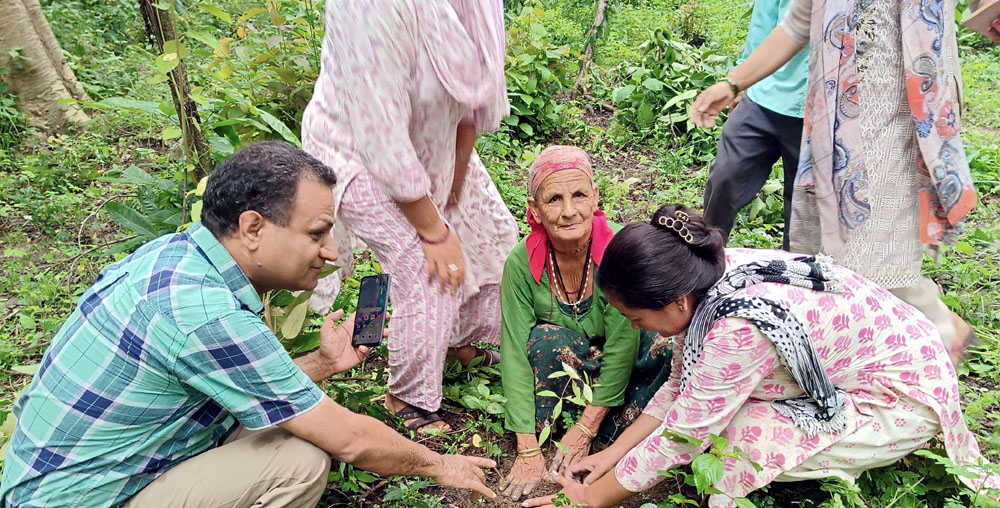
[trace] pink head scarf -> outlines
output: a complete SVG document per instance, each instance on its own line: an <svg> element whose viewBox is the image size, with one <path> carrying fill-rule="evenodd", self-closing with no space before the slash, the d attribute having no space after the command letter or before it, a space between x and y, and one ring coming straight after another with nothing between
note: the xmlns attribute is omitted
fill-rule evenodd
<svg viewBox="0 0 1000 508"><path fill-rule="evenodd" d="M561 145L554 145L543 150L531 165L529 172L529 195L534 196L543 181L551 174L559 171L573 169L584 172L594 182L591 160L584 150L576 147ZM529 257L529 268L535 282L539 283L548 258L549 237L544 225L535 218L529 206L526 212L526 217L531 230L526 240L526 247ZM592 222L591 257L597 265L600 265L605 249L614 235L603 211L597 209L593 216Z"/></svg>

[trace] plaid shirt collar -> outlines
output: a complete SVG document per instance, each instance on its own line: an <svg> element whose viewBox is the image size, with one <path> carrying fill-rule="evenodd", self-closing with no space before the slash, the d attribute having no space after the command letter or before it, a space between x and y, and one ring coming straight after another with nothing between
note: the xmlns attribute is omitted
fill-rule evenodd
<svg viewBox="0 0 1000 508"><path fill-rule="evenodd" d="M228 287L249 310L259 314L263 309L263 304L260 296L247 277L228 251L208 228L198 221L187 229L186 233L201 250L212 265L219 271Z"/></svg>

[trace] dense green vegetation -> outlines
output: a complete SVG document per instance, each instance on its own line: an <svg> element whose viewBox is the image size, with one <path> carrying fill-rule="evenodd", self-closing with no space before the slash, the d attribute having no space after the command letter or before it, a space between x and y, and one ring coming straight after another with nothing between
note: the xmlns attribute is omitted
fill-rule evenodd
<svg viewBox="0 0 1000 508"><path fill-rule="evenodd" d="M185 62L210 146L217 161L246 143L261 139L284 139L297 144L302 112L319 69L322 0L228 0L160 2L177 21L182 47L162 55L149 44L137 2L126 0L44 0L45 11L77 75L94 102L85 104L94 117L87 131L44 137L29 129L0 83L0 342L0 420L4 419L19 391L26 386L48 342L102 267L150 238L182 228L198 210L197 182L186 179L180 127L165 76L179 58ZM660 204L675 201L698 206L719 131L695 131L685 114L696 93L726 71L740 51L752 4L722 0L614 0L597 38L595 55L583 93L571 95L596 2L589 0L506 1L508 32L507 78L513 113L499 132L480 138L478 147L507 204L524 228L525 168L542 147L555 141L583 146L596 160L603 207L614 220L625 222L644 218ZM977 327L983 343L960 368L967 420L988 458L1000 461L1000 240L1000 47L961 29L967 149L981 200L958 247L945 249L936 262L928 258L924 268L945 287L947 304ZM914 456L895 466L866 473L855 487L837 483L776 484L749 497L757 507L816 506L833 507L968 507L971 497L933 457ZM449 369L445 386L446 407L455 410L452 435L425 440L439 450L489 455L502 463L498 476L508 471L514 446L502 430L502 393L496 368ZM436 506L457 501L457 495L412 478L380 478L341 464L334 469L325 505ZM387 376L384 347L371 360L323 387L345 406L386 420L382 404ZM772 179L758 200L740 215L731 244L767 248L780 247L782 213L781 186ZM664 507L699 506L698 486L714 472L706 467L681 472L644 499ZM291 352L312 348L321 316L309 313L296 336L285 336ZM276 317L297 303L288 293L272 295L269 304ZM380 270L367 254L359 251L357 277ZM336 306L351 310L356 280L351 279ZM14 420L7 417L0 432L8 437Z"/></svg>

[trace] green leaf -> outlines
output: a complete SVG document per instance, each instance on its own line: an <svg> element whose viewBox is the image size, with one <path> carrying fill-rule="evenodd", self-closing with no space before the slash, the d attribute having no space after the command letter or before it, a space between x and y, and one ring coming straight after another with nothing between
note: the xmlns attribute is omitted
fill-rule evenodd
<svg viewBox="0 0 1000 508"><path fill-rule="evenodd" d="M11 367L11 370L18 373L33 376L36 374L40 367L40 363L33 363L35 364L23 365L16 365Z"/></svg>
<svg viewBox="0 0 1000 508"><path fill-rule="evenodd" d="M552 416L551 415L552 420L555 420L562 414L563 400L561 399L557 401L557 402L553 409Z"/></svg>
<svg viewBox="0 0 1000 508"><path fill-rule="evenodd" d="M483 397L487 397L490 395L490 391L488 387L487 388L484 384L480 384L476 386L476 388L477 392Z"/></svg>
<svg viewBox="0 0 1000 508"><path fill-rule="evenodd" d="M280 328L280 335L286 339L294 339L301 333L308 311L308 300L312 295L312 291L302 291L293 301L286 310L286 316Z"/></svg>
<svg viewBox="0 0 1000 508"><path fill-rule="evenodd" d="M732 498L738 508L757 508L755 504L749 500L745 498Z"/></svg>
<svg viewBox="0 0 1000 508"><path fill-rule="evenodd" d="M354 477L359 481L365 483L371 483L377 480L376 478L369 474L363 471L355 470L354 473Z"/></svg>
<svg viewBox="0 0 1000 508"><path fill-rule="evenodd" d="M111 97L102 100L96 103L86 104L95 106L99 109L107 110L111 109L135 111L139 111L166 116L160 109L158 103L150 101L142 101L118 97Z"/></svg>
<svg viewBox="0 0 1000 508"><path fill-rule="evenodd" d="M699 493L702 493L721 479L725 471L724 463L718 457L708 454L701 454L692 461L691 466L695 479L695 485Z"/></svg>
<svg viewBox="0 0 1000 508"><path fill-rule="evenodd" d="M582 393L584 399L588 404L592 403L593 399L593 391L590 385L584 383L583 388L583 395Z"/></svg>
<svg viewBox="0 0 1000 508"><path fill-rule="evenodd" d="M565 362L561 362L564 371L568 374L571 379L575 380L579 380L581 379L575 368Z"/></svg>
<svg viewBox="0 0 1000 508"><path fill-rule="evenodd" d="M635 89L635 85L628 85L615 89L612 95L612 99L613 103L617 104L622 102L631 96Z"/></svg>
<svg viewBox="0 0 1000 508"><path fill-rule="evenodd" d="M203 201L199 200L191 205L190 213L191 217L191 221L194 222L200 220L200 216L202 212L203 208Z"/></svg>
<svg viewBox="0 0 1000 508"><path fill-rule="evenodd" d="M687 90L676 95L666 102L662 109L667 110L672 107L683 101L692 99L697 96L698 91L693 89Z"/></svg>
<svg viewBox="0 0 1000 508"><path fill-rule="evenodd" d="M332 274L337 271L340 267L331 263L326 263L324 267L320 272L318 276L319 279L322 279Z"/></svg>
<svg viewBox="0 0 1000 508"><path fill-rule="evenodd" d="M154 62L154 66L158 73L165 75L174 70L179 65L180 61L176 53L164 53L157 57Z"/></svg>
<svg viewBox="0 0 1000 508"><path fill-rule="evenodd" d="M483 402L479 399L471 395L466 395L462 397L461 401L463 405L470 409L478 410L483 409Z"/></svg>
<svg viewBox="0 0 1000 508"><path fill-rule="evenodd" d="M282 122L275 117L270 113L264 110L253 108L252 110L258 116L275 132L282 136L282 138L298 147L301 147L301 143L298 137Z"/></svg>
<svg viewBox="0 0 1000 508"><path fill-rule="evenodd" d="M537 393L536 396L545 397L558 397L558 395L554 392L550 390L544 390Z"/></svg>
<svg viewBox="0 0 1000 508"><path fill-rule="evenodd" d="M145 240L150 240L159 236L153 225L149 223L145 217L135 210L119 203L115 202L109 202L105 205L105 209L113 220L130 231L135 233Z"/></svg>
<svg viewBox="0 0 1000 508"><path fill-rule="evenodd" d="M301 334L293 340L291 344L288 347L289 352L293 354L302 354L313 350L320 346L321 338L319 330Z"/></svg>
<svg viewBox="0 0 1000 508"><path fill-rule="evenodd" d="M649 103L643 102L640 106L637 113L637 121L642 128L651 128L655 119L655 114L652 107Z"/></svg>
<svg viewBox="0 0 1000 508"><path fill-rule="evenodd" d="M20 327L25 330L33 330L37 328L37 324L35 319L28 314L23 313L19 315L19 319Z"/></svg>
<svg viewBox="0 0 1000 508"><path fill-rule="evenodd" d="M165 141L176 139L182 137L182 131L179 127L173 126L164 128L161 132L161 138Z"/></svg>
<svg viewBox="0 0 1000 508"><path fill-rule="evenodd" d="M520 126L519 127L523 132L529 136L533 136L534 132L533 128L530 124L526 123L522 123L518 125Z"/></svg>
<svg viewBox="0 0 1000 508"><path fill-rule="evenodd" d="M500 415L505 413L504 407L500 404L496 402L490 402L486 407L486 412L492 415Z"/></svg>
<svg viewBox="0 0 1000 508"><path fill-rule="evenodd" d="M641 83L645 88L651 91L658 92L662 90L665 85L662 81L654 78L647 78Z"/></svg>
<svg viewBox="0 0 1000 508"><path fill-rule="evenodd" d="M175 57L179 59L184 59L186 56L186 49L182 43L175 39L169 41L165 41L163 45L164 54L168 54L172 53L176 55Z"/></svg>
<svg viewBox="0 0 1000 508"><path fill-rule="evenodd" d="M214 50L222 50L222 45L216 37L208 32L200 31L191 31L186 34L192 38L206 45Z"/></svg>
<svg viewBox="0 0 1000 508"><path fill-rule="evenodd" d="M214 16L230 24L232 24L233 21L230 15L220 8L211 4L206 3L202 3L198 5L201 9Z"/></svg>
<svg viewBox="0 0 1000 508"><path fill-rule="evenodd" d="M546 425L539 434L539 446L541 446L545 443L549 436L551 432L552 426L550 425Z"/></svg>
<svg viewBox="0 0 1000 508"><path fill-rule="evenodd" d="M699 445L703 442L702 441L692 436L678 432L675 432L665 428L661 435L675 442L688 444Z"/></svg>
<svg viewBox="0 0 1000 508"><path fill-rule="evenodd" d="M155 181L152 176L142 169L135 165L131 165L122 172L122 177L125 181L134 185L146 185L151 184Z"/></svg>

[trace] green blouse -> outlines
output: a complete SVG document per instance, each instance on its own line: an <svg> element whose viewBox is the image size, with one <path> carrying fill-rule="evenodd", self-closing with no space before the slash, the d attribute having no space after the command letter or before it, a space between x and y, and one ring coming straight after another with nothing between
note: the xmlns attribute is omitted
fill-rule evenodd
<svg viewBox="0 0 1000 508"><path fill-rule="evenodd" d="M513 250L506 260L502 279L501 358L500 367L506 404L505 428L516 433L535 433L534 374L528 358L527 344L531 330L538 324L547 323L573 330L589 338L605 338L598 386L594 389L593 406L612 407L623 404L625 391L637 356L640 331L632 328L630 321L609 304L603 292L595 285L592 303L589 310L575 319L563 310L551 294L547 274L543 272L540 284L536 284L530 272L524 239ZM611 224L616 233L622 226Z"/></svg>

